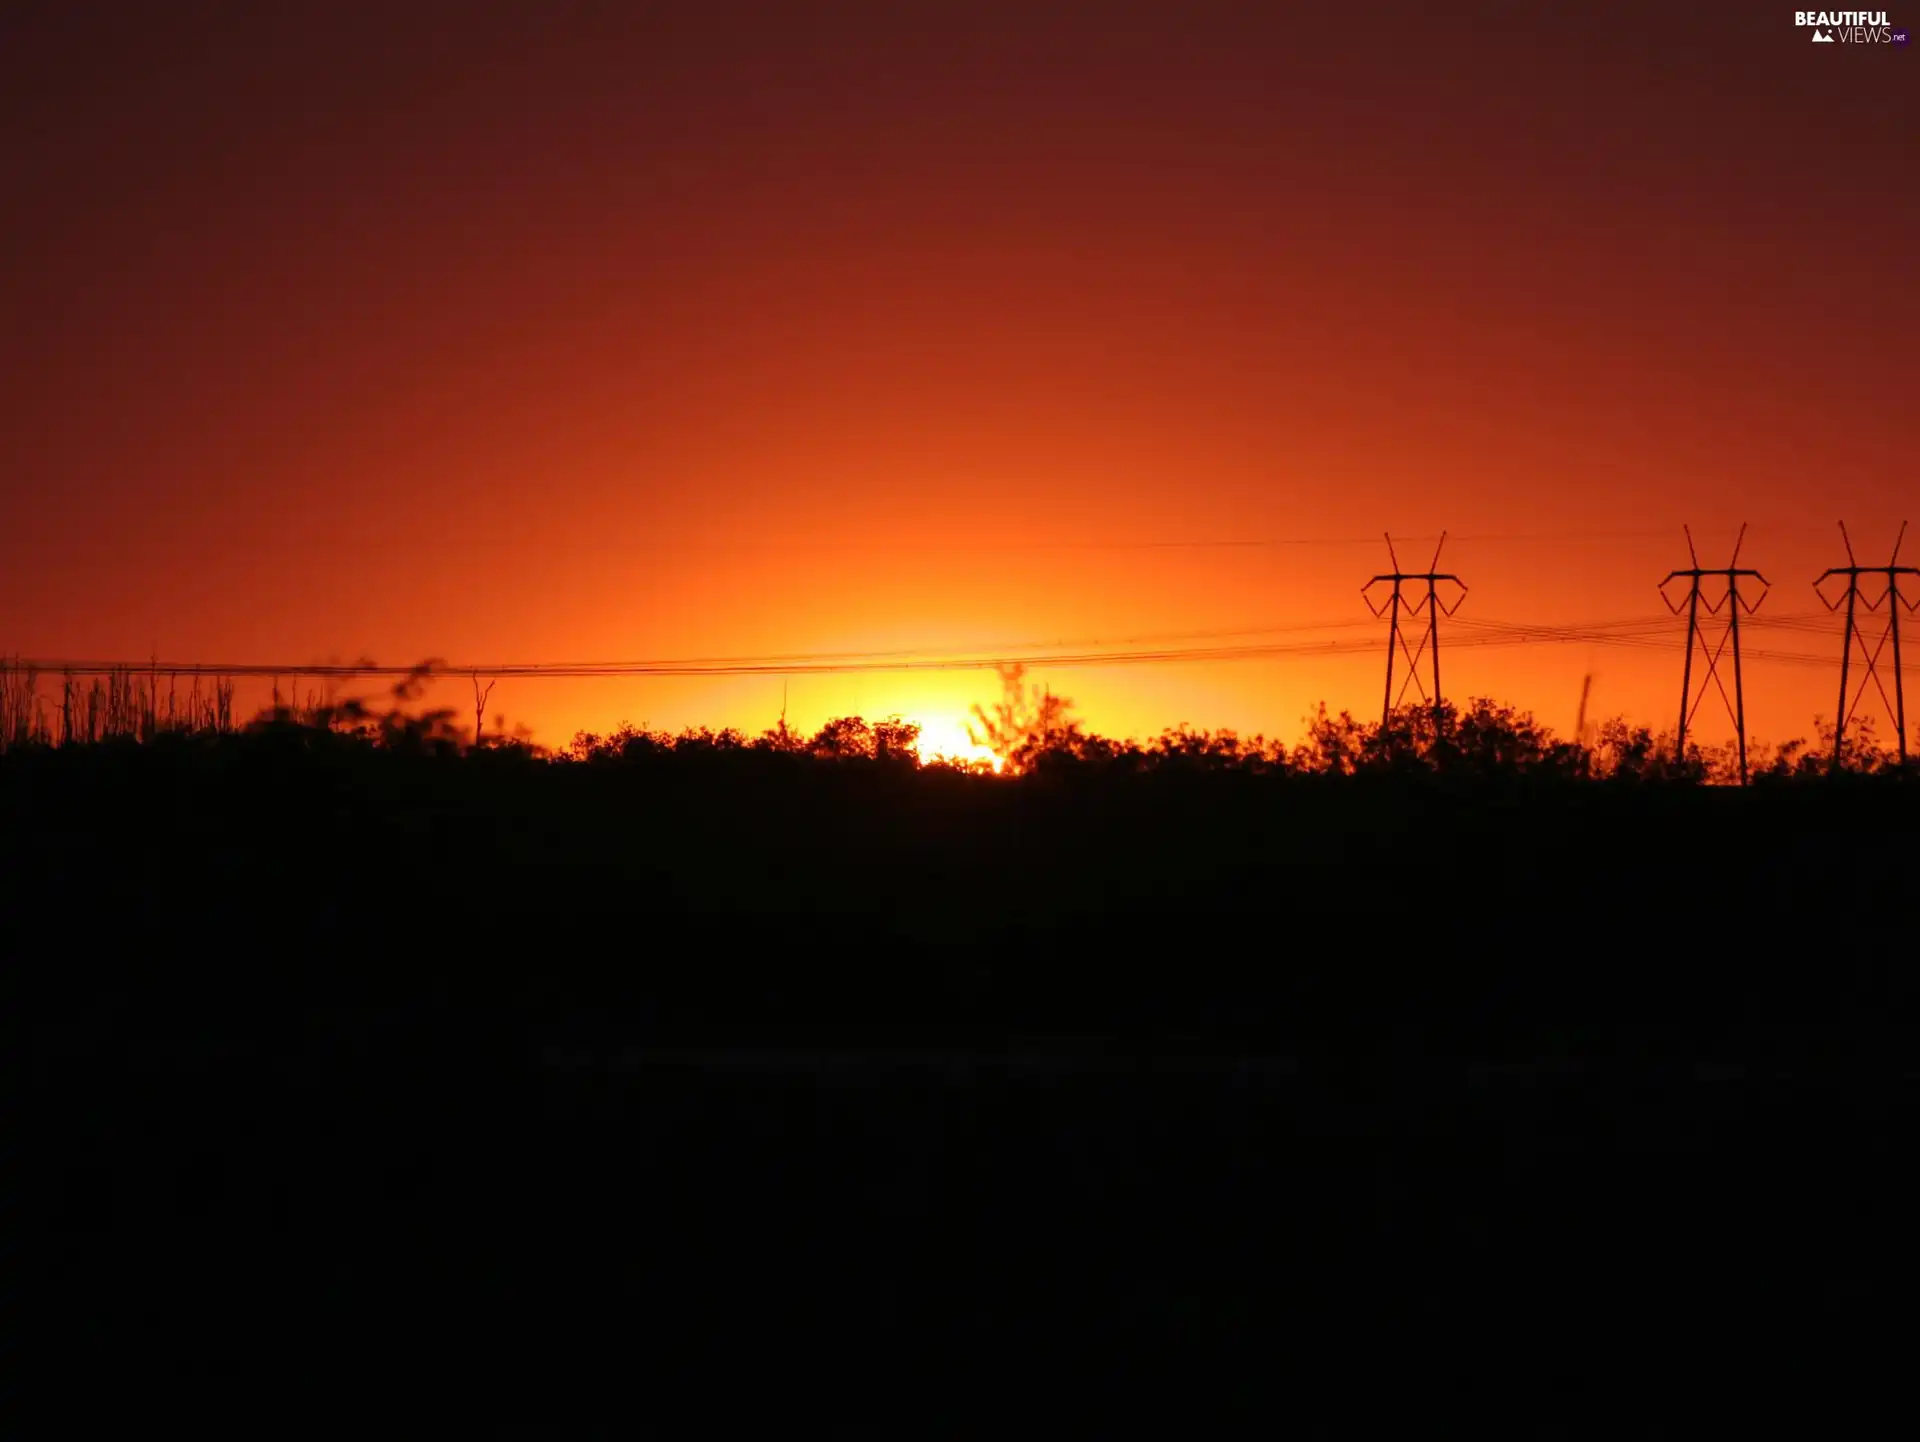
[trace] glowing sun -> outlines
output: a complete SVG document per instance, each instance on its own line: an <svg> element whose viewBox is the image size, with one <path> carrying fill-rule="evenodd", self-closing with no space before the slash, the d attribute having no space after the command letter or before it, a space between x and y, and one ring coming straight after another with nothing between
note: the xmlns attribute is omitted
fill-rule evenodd
<svg viewBox="0 0 1920 1442"><path fill-rule="evenodd" d="M1000 763L987 748L974 744L969 737L963 723L949 716L919 716L910 718L920 726L916 748L922 762L932 762L940 758L965 762L984 761L992 764L996 771L1000 769Z"/></svg>

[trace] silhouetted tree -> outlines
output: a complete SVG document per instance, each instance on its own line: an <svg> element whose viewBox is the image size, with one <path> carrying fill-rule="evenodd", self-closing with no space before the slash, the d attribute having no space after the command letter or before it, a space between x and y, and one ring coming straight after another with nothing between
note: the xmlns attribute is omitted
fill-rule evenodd
<svg viewBox="0 0 1920 1442"><path fill-rule="evenodd" d="M894 764L918 765L917 745L922 729L917 723L905 722L895 715L873 724L873 753L876 760Z"/></svg>
<svg viewBox="0 0 1920 1442"><path fill-rule="evenodd" d="M476 748L485 746L484 710L485 705L498 679L489 679L483 691L477 675L472 678L475 699L474 703L475 719L474 744Z"/></svg>
<svg viewBox="0 0 1920 1442"><path fill-rule="evenodd" d="M873 728L860 717L829 719L809 744L809 749L817 756L840 758L872 758L875 750L875 738Z"/></svg>
<svg viewBox="0 0 1920 1442"><path fill-rule="evenodd" d="M1024 683L1025 667L1018 663L997 668L1002 684L1002 698L989 709L977 702L972 708L973 721L966 726L970 742L987 749L1015 774L1031 769L1041 755L1061 749L1069 753L1085 738L1079 722L1071 716L1072 701L1053 694L1049 687L1037 689Z"/></svg>

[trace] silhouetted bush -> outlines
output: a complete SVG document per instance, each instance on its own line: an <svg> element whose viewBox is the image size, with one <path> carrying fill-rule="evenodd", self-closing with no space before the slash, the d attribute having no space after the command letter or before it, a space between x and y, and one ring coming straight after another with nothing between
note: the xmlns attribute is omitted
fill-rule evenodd
<svg viewBox="0 0 1920 1442"><path fill-rule="evenodd" d="M1394 777L1677 785L1731 784L1739 781L1738 755L1732 746L1703 747L1695 740L1677 757L1673 737L1617 718L1597 725L1591 745L1558 739L1526 711L1488 699L1398 709L1382 723L1317 709L1298 745L1183 725L1146 740L1106 738L1091 731L1073 714L1072 700L1026 683L1021 666L1003 668L1001 701L974 706L970 737L994 753L1000 766L949 759L923 764L916 751L920 728L897 718L835 717L809 738L780 723L752 739L735 729L689 728L675 735L625 723L608 736L581 732L554 754L533 743L524 727L509 735L502 717L487 734L479 721L487 693L475 681L476 726L467 732L453 707L415 708L440 667L429 660L393 686L384 706L328 693L281 697L243 723L233 717L231 680L122 671L81 684L65 676L57 706L51 706L33 669L0 663L0 753L40 747L244 734L301 750L370 748L450 759L492 753L595 767L669 762L739 764L746 754L838 763L882 762L897 768L1000 778L1074 773L1119 776L1229 773L1270 778ZM1845 776L1890 780L1920 776L1920 760L1903 765L1866 719L1853 723L1835 767L1832 725L1817 719L1818 747L1801 740L1749 747L1749 776L1772 783Z"/></svg>

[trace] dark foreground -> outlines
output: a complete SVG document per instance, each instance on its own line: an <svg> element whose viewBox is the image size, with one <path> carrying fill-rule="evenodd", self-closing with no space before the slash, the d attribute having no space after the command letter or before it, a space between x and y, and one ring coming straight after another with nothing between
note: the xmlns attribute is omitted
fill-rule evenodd
<svg viewBox="0 0 1920 1442"><path fill-rule="evenodd" d="M25 1244L15 1307L73 1425L91 1409L282 1431L320 1417L541 1436L712 1433L743 1409L825 1432L1078 1431L1161 1403L1177 1419L1251 1407L1280 1430L1356 1436L1389 1416L1430 1430L1689 1437L1799 1410L1828 1424L1895 1397L1916 1272L1910 1158L1920 1083L1911 998L1914 802L1902 787L1728 793L1233 787L1084 791L844 778L733 792L689 783L401 768L381 777L279 765L235 779L158 768L10 783L5 904L28 1061L12 1233ZM274 1402L251 1411L249 1381L275 1383Z"/></svg>

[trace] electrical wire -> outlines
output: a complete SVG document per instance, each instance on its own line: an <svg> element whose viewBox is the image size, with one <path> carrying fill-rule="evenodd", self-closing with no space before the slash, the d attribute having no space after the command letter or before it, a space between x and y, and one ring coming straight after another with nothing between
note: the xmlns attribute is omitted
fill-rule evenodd
<svg viewBox="0 0 1920 1442"><path fill-rule="evenodd" d="M712 541L648 538L633 543L634 548L647 550L708 551L944 552L959 549L974 552L1268 549L1291 548L1383 546L1383 534L1365 536L1147 539L1143 540L967 541L963 548L951 543L891 540L870 542L773 539L762 541ZM1628 540L1674 539L1672 528L1657 529L1507 533L1446 533L1448 544L1561 543ZM1442 539L1439 533L1395 533L1390 533L1394 544L1433 543Z"/></svg>
<svg viewBox="0 0 1920 1442"><path fill-rule="evenodd" d="M182 676L321 678L353 679L423 675L470 676L489 679L552 679L837 674L990 669L1013 665L1059 668L1321 658L1377 653L1378 636L1318 640L1256 641L1235 645L1147 646L1147 640L1201 640L1311 633L1379 623L1340 621L1169 634L1115 642L1043 643L949 651L834 652L602 662L437 664L427 667L355 663L123 662L65 659L12 661L11 670L79 676L130 673ZM1685 648L1685 620L1651 615L1561 626L1525 624L1482 618L1452 618L1443 629L1447 650L1574 644L1669 652ZM1748 645L1742 647L1743 659L1822 667L1832 666L1834 656ZM1777 629L1839 640L1841 627L1811 625L1814 618L1780 617L1771 624ZM1742 617L1742 627L1753 627L1756 618ZM1920 663L1908 662L1901 670L1920 670Z"/></svg>

